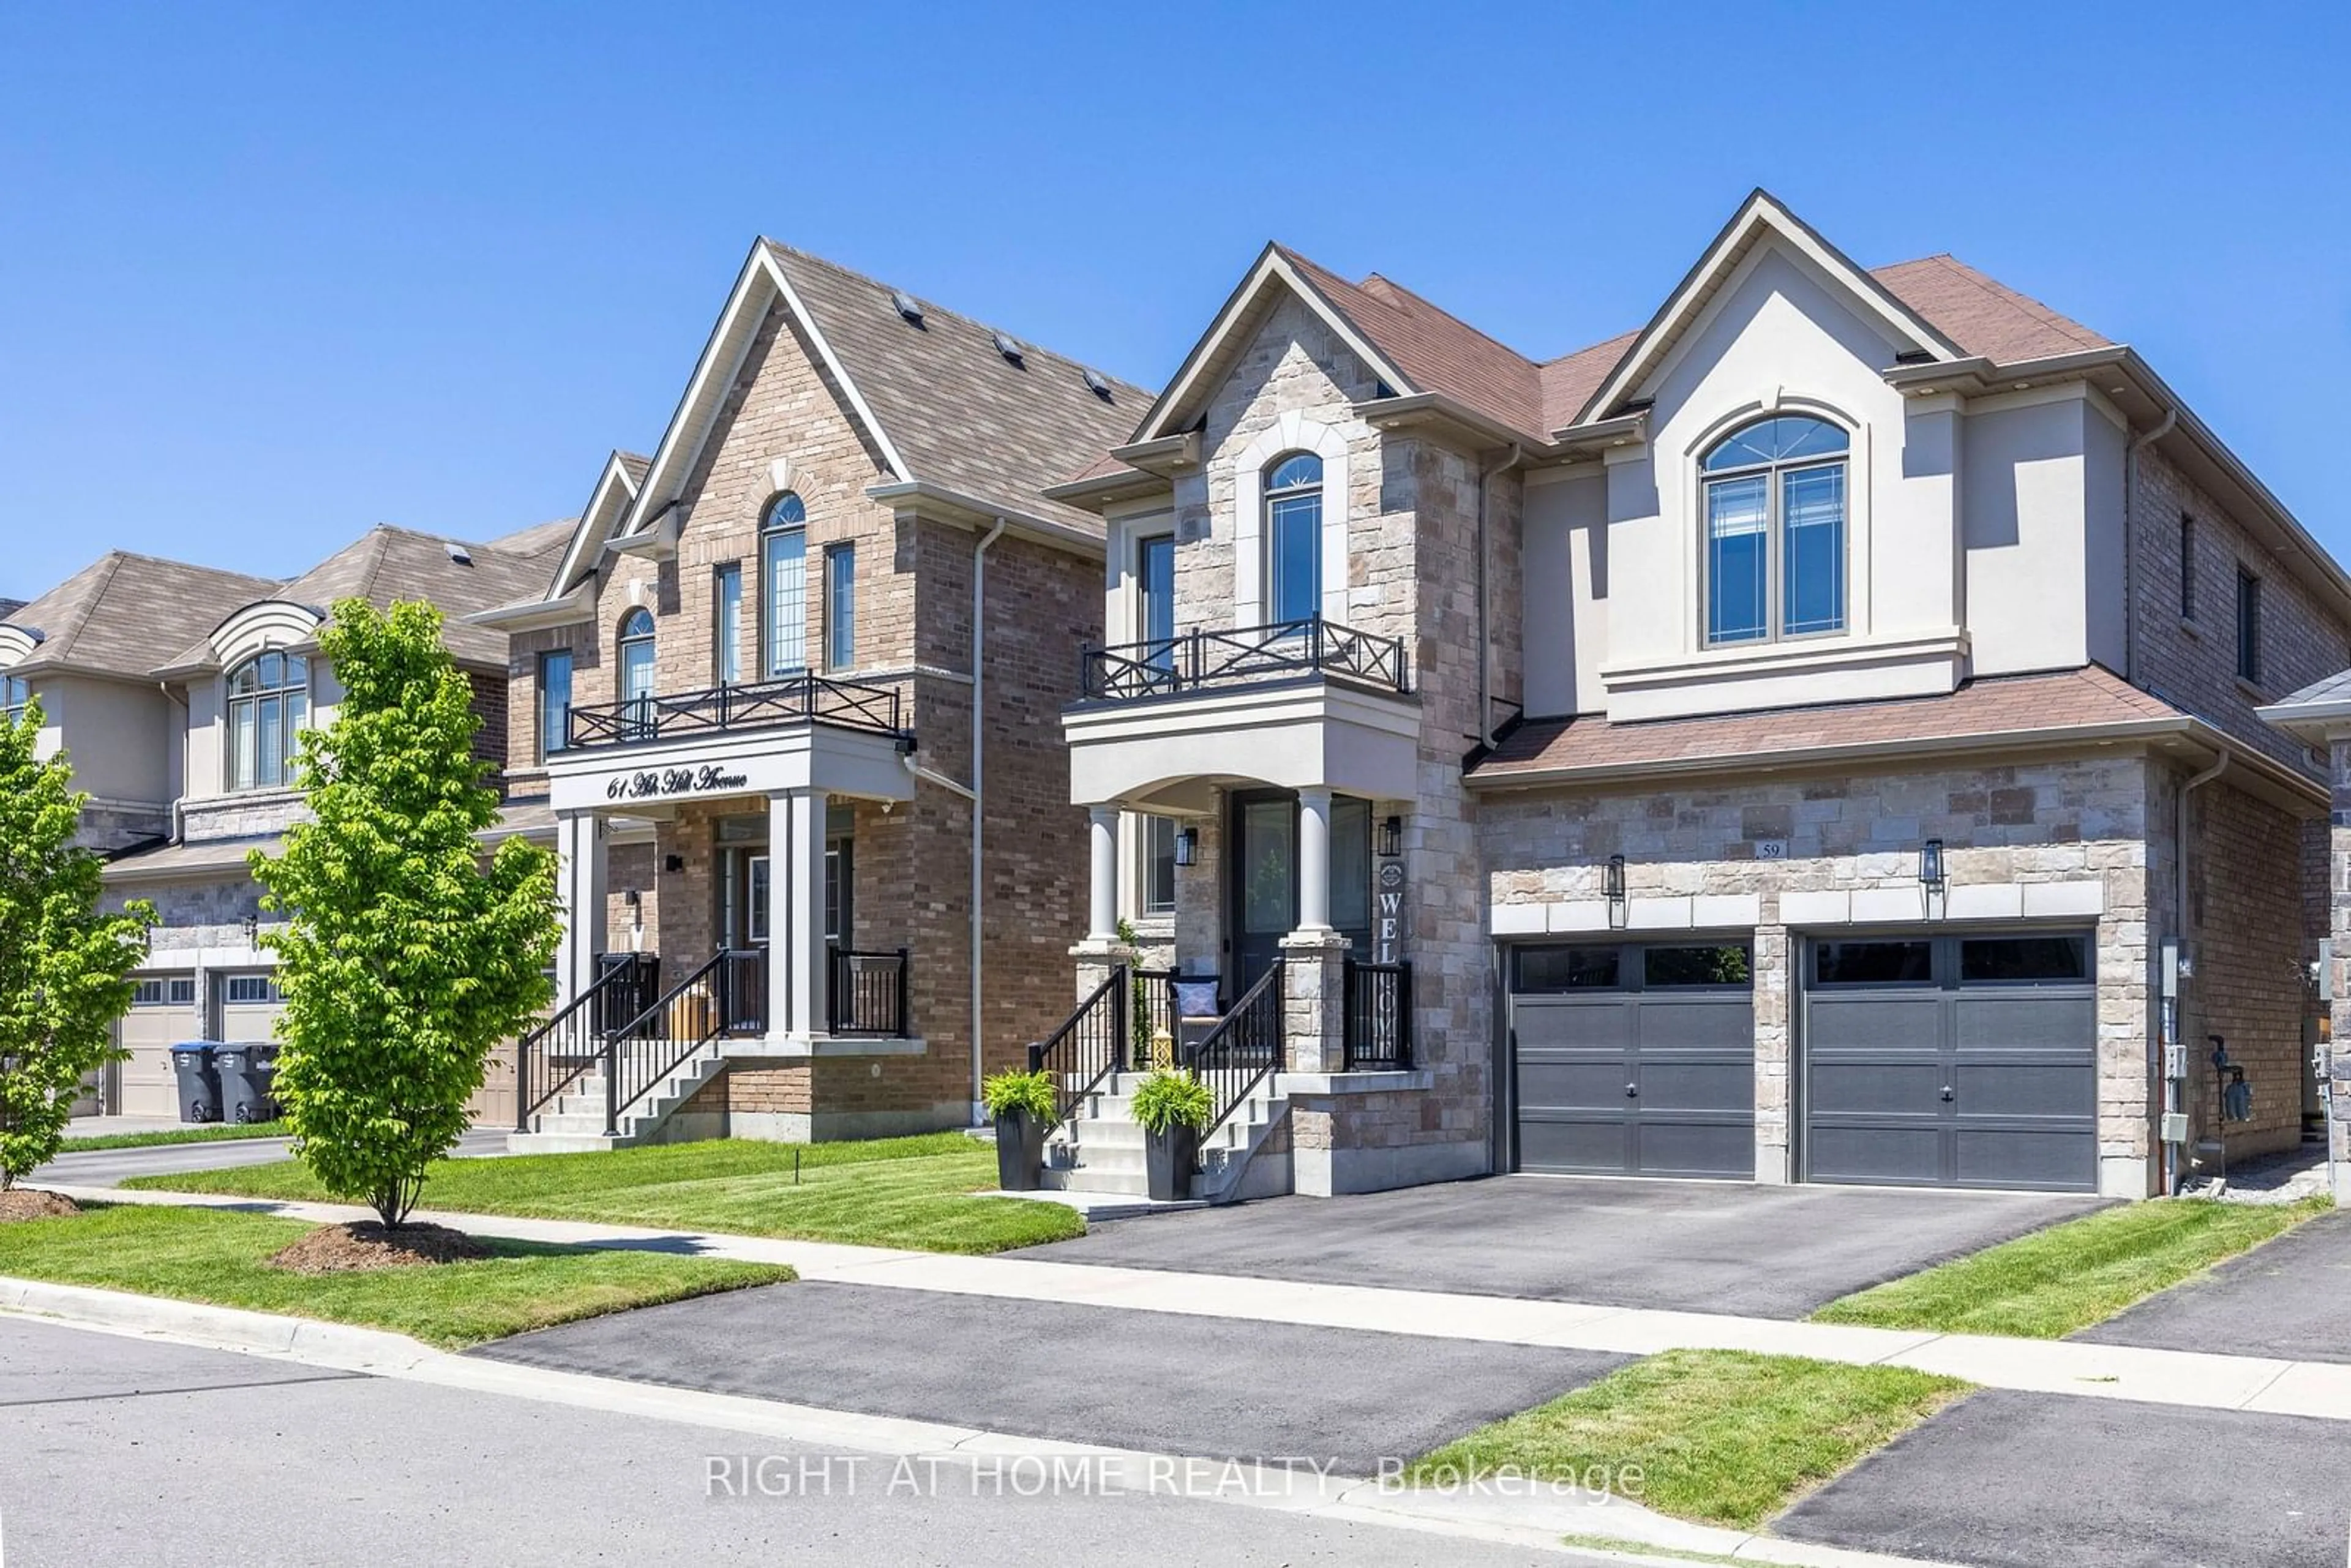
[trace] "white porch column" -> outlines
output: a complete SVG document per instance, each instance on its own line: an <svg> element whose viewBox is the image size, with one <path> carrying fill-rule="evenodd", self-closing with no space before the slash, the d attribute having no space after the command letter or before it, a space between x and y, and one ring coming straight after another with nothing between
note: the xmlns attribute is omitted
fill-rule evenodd
<svg viewBox="0 0 2351 1568"><path fill-rule="evenodd" d="M605 939L608 850L604 822L591 811L560 813L558 827L560 891L565 918L558 965L559 1008L570 1003L592 986L596 977L596 956Z"/></svg>
<svg viewBox="0 0 2351 1568"><path fill-rule="evenodd" d="M1317 934L1330 931L1330 824L1333 792L1328 788L1301 789L1298 838L1299 931Z"/></svg>
<svg viewBox="0 0 2351 1568"><path fill-rule="evenodd" d="M1090 821L1091 873L1088 942L1108 942L1115 940L1117 923L1117 876L1119 810L1111 806L1089 807Z"/></svg>
<svg viewBox="0 0 2351 1568"><path fill-rule="evenodd" d="M808 789L769 796L769 1031L797 1038L819 1037L828 1031L827 989L830 977L825 942L823 889L827 791Z"/></svg>

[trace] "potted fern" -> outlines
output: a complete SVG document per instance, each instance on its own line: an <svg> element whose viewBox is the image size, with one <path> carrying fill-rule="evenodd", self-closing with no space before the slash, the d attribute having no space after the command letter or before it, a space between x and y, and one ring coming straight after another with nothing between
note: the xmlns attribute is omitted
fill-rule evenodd
<svg viewBox="0 0 2351 1568"><path fill-rule="evenodd" d="M1188 1197L1192 1174L1196 1165L1199 1137L1213 1111L1213 1100L1207 1086L1188 1071L1154 1071L1137 1085L1133 1100L1132 1115L1145 1131L1147 1196L1154 1201L1176 1201Z"/></svg>
<svg viewBox="0 0 2351 1568"><path fill-rule="evenodd" d="M1058 1116L1053 1076L1048 1071L1005 1071L984 1079L982 1085L983 1103L996 1124L999 1188L1020 1193L1040 1187L1046 1135Z"/></svg>

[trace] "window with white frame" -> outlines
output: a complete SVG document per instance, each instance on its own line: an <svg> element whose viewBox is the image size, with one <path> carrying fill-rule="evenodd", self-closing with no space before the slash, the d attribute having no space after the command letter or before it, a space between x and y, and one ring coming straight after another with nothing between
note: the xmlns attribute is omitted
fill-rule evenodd
<svg viewBox="0 0 2351 1568"><path fill-rule="evenodd" d="M806 638L806 508L798 494L788 491L770 504L762 525L761 551L765 615L763 621L764 677L770 679L800 674L807 666Z"/></svg>
<svg viewBox="0 0 2351 1568"><path fill-rule="evenodd" d="M1163 916L1174 914L1176 907L1176 841L1179 824L1175 819L1161 815L1145 815L1143 819L1139 913L1146 916Z"/></svg>
<svg viewBox="0 0 2351 1568"><path fill-rule="evenodd" d="M232 792L287 788L294 783L292 761L308 715L308 670L306 657L270 650L234 668L227 679L227 727L226 789Z"/></svg>
<svg viewBox="0 0 2351 1568"><path fill-rule="evenodd" d="M1846 627L1846 517L1848 433L1838 425L1810 416L1782 414L1750 423L1717 444L1699 459L1705 548L1706 639L1715 646L1842 632Z"/></svg>
<svg viewBox="0 0 2351 1568"><path fill-rule="evenodd" d="M825 668L832 673L845 672L855 668L854 595L855 555L853 544L841 543L827 547L823 556L825 604Z"/></svg>
<svg viewBox="0 0 2351 1568"><path fill-rule="evenodd" d="M573 690L573 653L568 649L545 651L538 655L537 685L538 758L542 762L569 747L568 726Z"/></svg>
<svg viewBox="0 0 2351 1568"><path fill-rule="evenodd" d="M1263 501L1267 550L1267 603L1270 623L1284 623L1309 620L1320 614L1323 463L1314 454L1300 452L1279 456L1265 469Z"/></svg>
<svg viewBox="0 0 2351 1568"><path fill-rule="evenodd" d="M631 609L622 622L619 638L619 697L623 706L624 725L631 735L651 734L654 722L657 641L654 619L649 611L641 606Z"/></svg>
<svg viewBox="0 0 2351 1568"><path fill-rule="evenodd" d="M717 685L734 685L741 680L741 663L739 653L742 587L742 570L739 562L728 562L716 567L714 576L713 636L714 640L713 675Z"/></svg>
<svg viewBox="0 0 2351 1568"><path fill-rule="evenodd" d="M14 723L21 721L31 701L29 680L22 675L10 673L0 673L0 718Z"/></svg>

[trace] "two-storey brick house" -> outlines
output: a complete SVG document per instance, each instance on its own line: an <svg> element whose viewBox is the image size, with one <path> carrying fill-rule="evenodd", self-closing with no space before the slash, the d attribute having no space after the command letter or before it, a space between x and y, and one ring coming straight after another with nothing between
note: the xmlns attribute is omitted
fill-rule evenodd
<svg viewBox="0 0 2351 1568"><path fill-rule="evenodd" d="M1068 1009L1069 939L1087 863L1056 716L1073 694L1078 649L1100 626L1100 520L1042 493L1132 428L1148 397L1079 363L799 251L763 240L754 246L654 454L612 455L545 591L480 619L510 633L514 792L541 797L556 825L568 918L557 1020L523 1046L519 1147L561 1147L703 1135L827 1139L970 1124L983 1072L1008 1065Z"/></svg>
<svg viewBox="0 0 2351 1568"><path fill-rule="evenodd" d="M1279 246L1264 253L1129 440L1054 493L1106 518L1108 637L1066 717L1074 800L1092 810L1094 864L1080 989L1135 956L1115 936L1122 873L1172 882L1172 909L1140 959L1198 981L1170 1009L1223 1019L1197 1043L1240 1132L1211 1142L1226 1190L1340 1192L1502 1170L2094 1190L2131 1197L2170 1188L2222 1136L2238 1157L2300 1139L2307 966L2325 930L2324 779L2305 747L2262 722L2257 705L2337 669L2351 624L2351 580L2137 355L1944 256L1868 272L1758 192L1638 331L1546 362L1520 356L1381 277L1353 284ZM2249 1120L2220 1113L2231 1067L2254 1085Z"/></svg>

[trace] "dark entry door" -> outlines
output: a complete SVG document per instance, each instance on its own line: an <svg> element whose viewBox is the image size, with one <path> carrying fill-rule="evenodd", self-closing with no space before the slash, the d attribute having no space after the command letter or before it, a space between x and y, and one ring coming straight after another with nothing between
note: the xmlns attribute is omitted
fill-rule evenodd
<svg viewBox="0 0 2351 1568"><path fill-rule="evenodd" d="M2096 1186L2096 1007L2093 940L2088 933L1991 932L1956 936L1896 936L1808 942L1803 974L1803 1176L1818 1182L2089 1191Z"/></svg>
<svg viewBox="0 0 2351 1568"><path fill-rule="evenodd" d="M1290 791L1246 791L1232 797L1227 865L1234 977L1225 1000L1236 1001L1279 956L1279 945L1299 924L1298 798ZM1369 956L1372 935L1371 805L1364 800L1342 796L1332 800L1330 827L1330 917L1333 926L1351 938L1356 956Z"/></svg>
<svg viewBox="0 0 2351 1568"><path fill-rule="evenodd" d="M1511 954L1510 1025L1514 1054L1517 1167L1527 1172L1751 1178L1754 1173L1754 1023L1750 948L1742 940L1661 944L1610 943L1518 948Z"/></svg>

